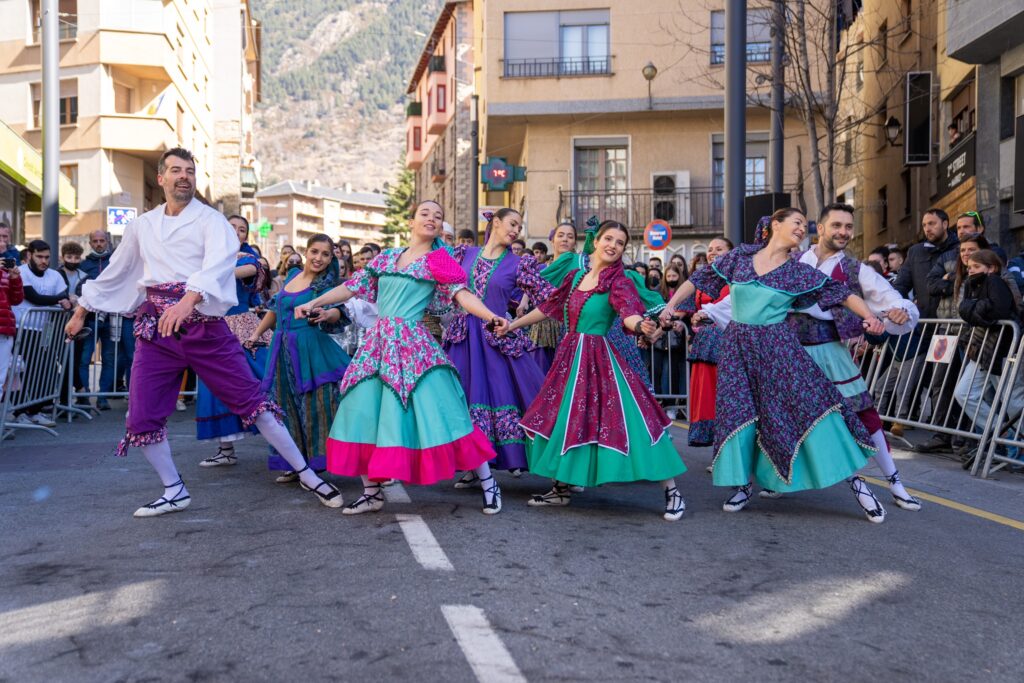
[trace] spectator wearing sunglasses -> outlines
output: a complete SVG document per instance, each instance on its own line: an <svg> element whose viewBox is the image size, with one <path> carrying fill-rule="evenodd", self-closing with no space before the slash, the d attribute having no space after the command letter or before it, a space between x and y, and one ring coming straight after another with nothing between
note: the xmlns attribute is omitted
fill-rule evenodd
<svg viewBox="0 0 1024 683"><path fill-rule="evenodd" d="M960 214L957 218L956 225L958 239L962 242L970 238L985 235L986 239L989 239L989 249L995 252L1002 260L1004 264L1008 261L1006 252L991 240L989 236L985 234L985 226L981 214L976 211L968 211Z"/></svg>

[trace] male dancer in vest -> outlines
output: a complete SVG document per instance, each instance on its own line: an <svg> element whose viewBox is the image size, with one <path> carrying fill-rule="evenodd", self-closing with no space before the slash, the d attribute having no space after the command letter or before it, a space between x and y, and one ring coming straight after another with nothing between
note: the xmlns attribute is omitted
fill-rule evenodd
<svg viewBox="0 0 1024 683"><path fill-rule="evenodd" d="M157 178L167 201L126 226L121 244L100 276L85 283L75 311L65 330L70 339L80 331L88 312L136 314L135 327L138 344L133 361L126 434L116 452L125 456L128 446L140 447L164 484L163 496L135 511L135 517L151 517L185 509L191 498L174 464L166 432L167 417L174 411L183 371L190 366L218 398L248 425L253 424L299 475L302 486L330 508L342 507L342 497L336 488L320 479L308 466L285 427L276 418L281 409L266 397L249 367L242 348L221 317L237 302L234 272L239 243L235 231L220 213L195 199L195 165L193 155L184 148L171 148L160 157Z"/></svg>
<svg viewBox="0 0 1024 683"><path fill-rule="evenodd" d="M888 481L895 504L906 510L920 510L920 502L907 492L901 481L883 432L882 422L860 371L852 359L845 341L862 337L863 331L859 318L852 320L845 309L837 307L826 311L815 305L810 308L790 315L789 320L805 349L839 390L848 406L858 415L870 434L877 451L874 458ZM801 256L800 260L844 283L867 303L871 310L882 318L889 334L899 335L911 332L918 322L919 312L914 303L902 297L885 278L844 251L854 234L854 207L839 202L825 206L818 225L819 242ZM884 510L879 506L872 521L884 520ZM850 481L858 495L857 486L863 486L863 481L858 478ZM773 492L762 492L762 496L775 497Z"/></svg>

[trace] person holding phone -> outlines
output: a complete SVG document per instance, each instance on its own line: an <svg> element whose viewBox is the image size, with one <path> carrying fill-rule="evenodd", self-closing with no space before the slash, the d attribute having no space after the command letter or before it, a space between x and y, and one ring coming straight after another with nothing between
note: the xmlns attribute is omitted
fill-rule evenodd
<svg viewBox="0 0 1024 683"><path fill-rule="evenodd" d="M269 310L244 345L254 353L262 346L265 332L274 329L261 388L271 395L284 410L286 427L313 471L326 470L326 444L329 430L340 403L339 383L352 359L330 335L340 330L348 321L340 308L315 308L304 321L295 317L295 309L341 283L340 263L334 255L330 236L317 234L308 239L303 270L291 276L268 306ZM270 469L284 472L276 479L277 483L290 483L299 480L291 465L280 457L272 456L269 462Z"/></svg>
<svg viewBox="0 0 1024 683"><path fill-rule="evenodd" d="M0 262L0 310L0 397L6 387L6 380L12 357L13 345L16 332L16 320L12 307L21 304L24 298L24 293L20 270L15 259L4 256ZM0 230L0 253L6 249L5 237L9 237L9 232L4 236L4 231Z"/></svg>

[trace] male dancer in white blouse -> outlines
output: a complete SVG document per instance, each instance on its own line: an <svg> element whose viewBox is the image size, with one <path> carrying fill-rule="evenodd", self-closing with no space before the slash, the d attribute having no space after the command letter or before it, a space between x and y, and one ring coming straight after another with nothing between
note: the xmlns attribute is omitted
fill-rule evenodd
<svg viewBox="0 0 1024 683"><path fill-rule="evenodd" d="M137 345L132 367L126 434L116 453L125 456L128 446L140 447L164 484L163 496L135 511L135 517L150 517L183 510L190 503L190 496L173 462L165 422L174 410L183 371L190 366L218 398L248 425L253 424L299 475L303 488L313 492L324 505L335 508L342 506L341 493L314 473L277 417L280 409L262 393L240 346L221 316L237 303L234 272L239 244L234 229L221 214L195 199L195 163L192 153L180 147L168 150L160 158L157 178L167 201L127 225L121 242L101 276L84 284L77 308L65 330L70 339L80 332L88 312L136 314Z"/></svg>

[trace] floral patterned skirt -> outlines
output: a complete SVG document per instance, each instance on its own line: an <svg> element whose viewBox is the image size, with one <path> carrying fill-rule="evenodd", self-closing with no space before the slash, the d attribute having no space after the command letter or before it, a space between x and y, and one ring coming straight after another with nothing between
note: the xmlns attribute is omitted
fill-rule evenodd
<svg viewBox="0 0 1024 683"><path fill-rule="evenodd" d="M795 334L787 324L753 325L733 321L726 330L719 359L715 419L715 485L733 486L745 484L753 474L766 487L787 490L825 487L851 475L864 465L875 449L860 419L844 402L844 398L801 346ZM822 436L827 430L829 439L816 438L816 429Z"/></svg>

